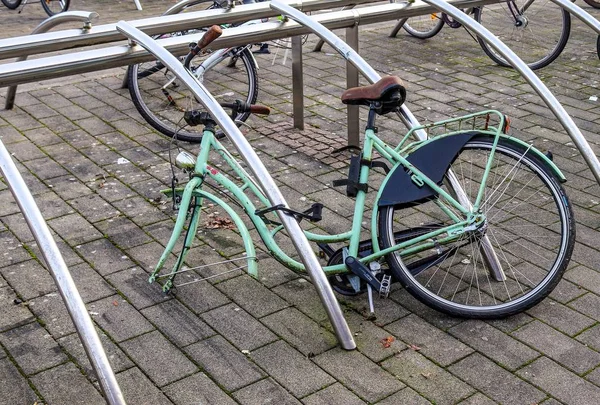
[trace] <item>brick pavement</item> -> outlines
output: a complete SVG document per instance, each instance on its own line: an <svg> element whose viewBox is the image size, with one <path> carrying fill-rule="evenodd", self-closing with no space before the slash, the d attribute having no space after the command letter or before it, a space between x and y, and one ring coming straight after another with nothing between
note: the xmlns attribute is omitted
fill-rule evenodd
<svg viewBox="0 0 600 405"><path fill-rule="evenodd" d="M400 34L398 40L385 37L390 23L361 29L361 53L382 73L399 75L408 81L410 109L424 122L487 106L507 111L517 134L553 151L555 160L569 178L565 186L573 203L578 224L577 244L569 271L550 297L530 311L505 320L488 322L453 319L425 307L397 287L389 300L377 302L377 320L365 317L365 300L339 297L360 349L348 353L339 349L312 285L270 259L260 261L260 282L238 272L180 289L175 298L163 296L156 285L146 284L146 273L159 257L174 219L168 204L156 203L157 191L168 183L167 140L153 132L137 113L120 84L121 69L20 87L14 111L0 111L0 135L15 160L52 230L99 332L129 404L294 404L419 404L423 403L502 404L595 404L600 402L600 262L596 232L600 226L600 195L598 186L574 146L536 96L513 71L493 66L464 31L445 28L440 35L423 43ZM0 404L102 404L95 378L50 276L40 263L38 249L4 182L0 181L0 308ZM344 142L345 111L338 98L344 87L343 63L325 47L325 53L305 55L307 121L317 136L291 130L290 66L281 64L281 54L272 65L273 56L260 56L260 100L275 110L263 127L247 134L291 202L327 198L325 228L348 224L350 204L340 190L328 187L332 179L344 177L346 163L328 156L328 151ZM576 20L570 42L559 60L538 74L570 112L595 150L599 147L600 106L589 97L599 94L600 65L595 53L595 35ZM144 12L137 12L132 1L74 1L74 8L95 8L104 23L158 14L172 2L143 0ZM190 254L190 263L208 263L221 254L237 253L240 246L230 231L221 230L201 239ZM1 37L28 33L44 17L40 5L32 2L20 16L0 6ZM381 127L393 136L399 125L391 120L380 120ZM393 335L396 341L387 349L380 340Z"/></svg>

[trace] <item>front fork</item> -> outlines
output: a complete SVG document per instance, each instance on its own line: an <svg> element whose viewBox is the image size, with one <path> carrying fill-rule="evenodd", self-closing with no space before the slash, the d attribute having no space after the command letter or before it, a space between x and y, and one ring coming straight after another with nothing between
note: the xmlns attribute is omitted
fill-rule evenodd
<svg viewBox="0 0 600 405"><path fill-rule="evenodd" d="M176 274L181 268L188 252L192 245L198 227L200 214L200 208L202 204L202 200L200 196L193 197L194 191L201 185L202 181L200 177L193 177L186 186L182 194L179 211L177 217L174 229L165 249L149 279L150 284L156 280L158 274L163 267L166 261L170 255L176 243L184 229L189 209L194 198L194 202L184 243L184 245L171 274L163 287L163 291L168 291L173 285L173 280Z"/></svg>

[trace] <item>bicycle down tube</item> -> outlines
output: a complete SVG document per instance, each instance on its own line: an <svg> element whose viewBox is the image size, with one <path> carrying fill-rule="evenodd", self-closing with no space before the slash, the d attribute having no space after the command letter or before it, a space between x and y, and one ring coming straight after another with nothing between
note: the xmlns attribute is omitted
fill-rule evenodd
<svg viewBox="0 0 600 405"><path fill-rule="evenodd" d="M374 83L381 79L380 75L355 51L333 33L319 23L313 20L301 12L286 4L276 0L271 1L271 7L308 28L325 41L361 72L367 79L370 83ZM493 278L500 282L507 278L487 236L482 239L482 253L486 262L489 264ZM405 105L399 107L398 115L408 129L413 129L420 125L415 117ZM470 202L463 190L456 180L455 176L450 175L449 178L460 203L466 207L470 207ZM426 133L420 129L413 132L419 140L423 140L427 138Z"/></svg>
<svg viewBox="0 0 600 405"><path fill-rule="evenodd" d="M273 206L279 205L288 206L280 191L262 162L252 148L239 129L213 97L208 92L183 66L178 59L163 48L159 46L148 36L126 22L118 22L117 29L129 39L141 45L169 68L190 90L211 114L217 123L223 130L245 161ZM341 347L348 350L356 349L356 345L343 314L317 258L297 221L293 216L277 211L277 215L288 233L293 244L308 272L328 316Z"/></svg>

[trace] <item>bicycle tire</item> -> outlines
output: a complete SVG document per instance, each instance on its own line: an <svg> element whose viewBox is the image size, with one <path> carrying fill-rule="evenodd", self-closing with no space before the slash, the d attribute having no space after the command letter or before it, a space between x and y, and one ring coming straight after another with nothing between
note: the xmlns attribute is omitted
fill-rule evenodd
<svg viewBox="0 0 600 405"><path fill-rule="evenodd" d="M486 233L506 274L506 281L496 281L490 276L480 250L481 237L472 232L450 245L439 244L427 251L400 258L398 252L386 256L392 274L399 280L409 293L428 306L452 316L482 319L503 318L531 308L547 296L561 279L571 257L575 238L573 213L564 190L546 164L537 156L523 146L501 139L497 146L491 171L488 177L482 207L487 223ZM480 134L470 140L462 149L451 167L471 201L478 190L485 163L493 146L494 137ZM433 200L414 207L397 210L393 207L382 207L378 220L380 241L384 249L393 245L395 228L409 226L411 210L415 211L414 221L433 220L448 224L453 223ZM447 192L453 193L444 181Z"/></svg>
<svg viewBox="0 0 600 405"><path fill-rule="evenodd" d="M433 37L439 33L444 26L444 22L438 12L426 15L412 17L407 19L403 26L404 30L412 36L421 39L428 39Z"/></svg>
<svg viewBox="0 0 600 405"><path fill-rule="evenodd" d="M19 6L22 2L22 0L1 0L4 5L8 8L11 9L15 9L19 7Z"/></svg>
<svg viewBox="0 0 600 405"><path fill-rule="evenodd" d="M197 143L202 140L202 128L198 127L180 126L185 124L180 106L174 106L169 103L160 88L172 78L168 70L158 61L129 66L128 71L128 86L131 98L137 110L150 125L164 135L170 138L175 137L179 140ZM245 47L233 48L220 59L214 66L204 72L203 82L209 91L219 102L231 102L238 99L251 104L256 102L258 95L258 85L257 68L251 52ZM175 80L169 87L168 92L178 105L185 104L186 109L203 110L203 106L191 96L187 89L178 90ZM197 69L201 61L206 60L207 55L198 55L192 62L192 70ZM234 120L243 122L249 117L250 113L240 113ZM240 59L242 63L233 63Z"/></svg>
<svg viewBox="0 0 600 405"><path fill-rule="evenodd" d="M587 4L594 8L600 8L600 1L596 0L584 0Z"/></svg>
<svg viewBox="0 0 600 405"><path fill-rule="evenodd" d="M476 21L486 27L511 49L533 70L545 67L557 58L561 53L566 45L570 35L571 20L568 12L561 7L549 0L535 0L525 12L515 10L522 10L522 4L526 4L528 0L512 0L507 2L483 6L475 9L474 17ZM506 60L484 41L478 37L478 42L483 50L496 64L506 67L510 67ZM554 25L552 29L547 29L548 25ZM513 12L518 16L514 17Z"/></svg>
<svg viewBox="0 0 600 405"><path fill-rule="evenodd" d="M42 7L49 16L52 16L68 10L70 4L70 0L41 0Z"/></svg>

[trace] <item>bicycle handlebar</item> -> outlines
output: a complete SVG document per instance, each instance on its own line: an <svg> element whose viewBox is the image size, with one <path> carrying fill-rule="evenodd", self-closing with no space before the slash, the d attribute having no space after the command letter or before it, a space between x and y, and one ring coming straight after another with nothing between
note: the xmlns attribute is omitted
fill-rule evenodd
<svg viewBox="0 0 600 405"><path fill-rule="evenodd" d="M184 64L185 67L188 68L192 58L195 56L208 46L209 44L222 35L222 28L217 25L213 25L206 31L202 37L198 42L190 51L190 52L185 59Z"/></svg>

